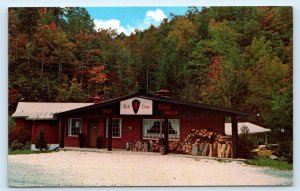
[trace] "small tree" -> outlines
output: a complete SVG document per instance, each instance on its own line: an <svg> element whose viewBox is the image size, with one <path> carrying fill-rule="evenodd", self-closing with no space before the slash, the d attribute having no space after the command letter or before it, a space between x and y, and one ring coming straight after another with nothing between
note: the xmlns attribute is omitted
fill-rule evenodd
<svg viewBox="0 0 300 191"><path fill-rule="evenodd" d="M240 127L242 132L240 136L239 134L238 141L238 156L242 158L250 158L251 156L251 151L254 147L255 145L253 137L249 134L249 130L247 126Z"/></svg>
<svg viewBox="0 0 300 191"><path fill-rule="evenodd" d="M8 123L9 131L11 131L15 128L16 124L14 119L10 116L8 116Z"/></svg>
<svg viewBox="0 0 300 191"><path fill-rule="evenodd" d="M279 143L279 146L275 153L276 155L280 157L284 157L288 162L289 163L293 163L293 141L291 140L286 140Z"/></svg>
<svg viewBox="0 0 300 191"><path fill-rule="evenodd" d="M39 133L39 134L36 139L36 143L35 145L36 149L39 149L40 151L44 149L47 150L48 150L48 147L47 142L45 137L45 133L44 129L41 129Z"/></svg>

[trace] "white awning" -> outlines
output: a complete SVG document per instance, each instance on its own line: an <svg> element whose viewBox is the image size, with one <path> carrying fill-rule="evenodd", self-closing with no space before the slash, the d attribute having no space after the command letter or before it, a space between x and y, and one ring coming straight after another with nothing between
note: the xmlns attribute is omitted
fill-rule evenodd
<svg viewBox="0 0 300 191"><path fill-rule="evenodd" d="M249 132L250 134L255 133L261 133L270 132L271 130L254 124L249 122L239 122L238 125L238 134L241 134L242 133L241 129L244 125L245 126L249 129ZM225 134L228 135L232 135L232 128L231 123L225 123Z"/></svg>

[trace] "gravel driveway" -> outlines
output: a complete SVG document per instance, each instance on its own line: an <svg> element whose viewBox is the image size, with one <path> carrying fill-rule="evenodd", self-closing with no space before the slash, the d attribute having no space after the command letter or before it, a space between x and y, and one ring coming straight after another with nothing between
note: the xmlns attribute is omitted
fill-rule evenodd
<svg viewBox="0 0 300 191"><path fill-rule="evenodd" d="M252 186L261 185L292 185L293 171L283 171L266 168L250 166L238 161L226 162L220 162L215 160L205 159L175 155L161 155L157 153L142 153L123 151L103 152L105 153L94 152L72 151L60 151L58 152L41 154L11 155L8 156L8 181L10 186L15 187L32 187L41 186L45 187L52 186L225 186L229 185L240 186L248 185Z"/></svg>

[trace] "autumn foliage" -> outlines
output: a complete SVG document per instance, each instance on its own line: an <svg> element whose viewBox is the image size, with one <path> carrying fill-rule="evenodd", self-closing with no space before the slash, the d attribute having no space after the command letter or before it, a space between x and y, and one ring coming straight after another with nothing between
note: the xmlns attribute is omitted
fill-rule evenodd
<svg viewBox="0 0 300 191"><path fill-rule="evenodd" d="M127 37L124 33L119 34L113 29L95 31L93 21L86 9L77 7L59 8L9 8L9 112L13 112L19 100L24 97L26 101L87 101L94 95L102 96L104 100L138 92L153 93L162 88L171 90L175 98L187 101L191 101L245 110L255 113L259 113L260 117L251 119L273 129L275 138L292 139L292 99L293 37L292 32L293 26L292 7L203 7L200 11L195 7L190 7L184 16L171 15L158 26L152 26L142 31L137 30ZM284 136L279 133L280 127L286 130Z"/></svg>

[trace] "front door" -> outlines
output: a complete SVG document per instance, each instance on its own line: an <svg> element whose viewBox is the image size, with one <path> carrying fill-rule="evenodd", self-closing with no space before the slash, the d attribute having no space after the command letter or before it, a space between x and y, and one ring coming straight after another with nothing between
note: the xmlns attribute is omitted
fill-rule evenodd
<svg viewBox="0 0 300 191"><path fill-rule="evenodd" d="M92 147L96 147L96 142L98 134L98 119L90 119L90 146Z"/></svg>

